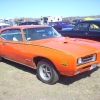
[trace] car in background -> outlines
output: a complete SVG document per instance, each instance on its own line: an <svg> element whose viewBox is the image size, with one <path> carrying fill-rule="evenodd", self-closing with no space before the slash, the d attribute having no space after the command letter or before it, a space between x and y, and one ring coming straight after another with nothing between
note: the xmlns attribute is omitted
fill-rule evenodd
<svg viewBox="0 0 100 100"><path fill-rule="evenodd" d="M66 21L59 21L57 22L49 22L49 26L51 26L57 30L65 30L70 28L71 29L75 26L71 24Z"/></svg>
<svg viewBox="0 0 100 100"><path fill-rule="evenodd" d="M57 82L59 79L60 75L71 76L77 75L77 74L81 73L95 69L100 62L100 47L100 43L92 41L81 40L79 39L74 39L66 37L62 37L55 29L49 26L37 25L26 25L22 26L16 26L10 27L0 30L0 61L2 61L2 57L3 58L28 66L32 68L37 69L37 75L38 79L45 83L49 84L53 84ZM81 52L78 51L80 50Z"/></svg>
<svg viewBox="0 0 100 100"><path fill-rule="evenodd" d="M19 25L39 25L38 21L33 22L27 21L29 22L20 22Z"/></svg>
<svg viewBox="0 0 100 100"><path fill-rule="evenodd" d="M62 31L63 30L58 31L61 35L67 37L65 36L76 38L90 39L91 40L100 41L100 20L88 20L80 22L79 23L75 25L73 29L68 30L64 30Z"/></svg>
<svg viewBox="0 0 100 100"><path fill-rule="evenodd" d="M83 20L81 19L75 19L71 21L71 24L75 25Z"/></svg>
<svg viewBox="0 0 100 100"><path fill-rule="evenodd" d="M0 29L8 27L12 26L10 24L0 23Z"/></svg>

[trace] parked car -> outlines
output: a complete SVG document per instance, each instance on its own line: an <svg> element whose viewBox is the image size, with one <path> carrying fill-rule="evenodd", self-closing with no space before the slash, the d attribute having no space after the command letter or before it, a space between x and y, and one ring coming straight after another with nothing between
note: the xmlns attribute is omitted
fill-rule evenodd
<svg viewBox="0 0 100 100"><path fill-rule="evenodd" d="M12 26L11 25L3 23L0 23L0 29L8 27Z"/></svg>
<svg viewBox="0 0 100 100"><path fill-rule="evenodd" d="M26 25L22 26L15 26L6 28L1 30L0 33L0 62L3 58L22 64L28 66L32 68L37 69L37 75L38 79L45 83L49 84L53 84L56 83L59 79L60 75L73 76L86 71L90 71L93 69L95 69L100 62L100 43L98 42L86 40L76 39L66 37L62 37L56 30L49 26L35 25Z"/></svg>
<svg viewBox="0 0 100 100"><path fill-rule="evenodd" d="M67 30L65 29L69 28L71 29L75 26L71 24L66 21L67 22L61 21L57 21L59 22L49 22L49 26L51 26L57 30Z"/></svg>
<svg viewBox="0 0 100 100"><path fill-rule="evenodd" d="M20 22L19 25L39 25L39 24L36 20L36 22L31 21L33 22Z"/></svg>
<svg viewBox="0 0 100 100"><path fill-rule="evenodd" d="M76 24L74 28L69 30L65 30L61 31L62 30L58 31L62 36L67 36L77 38L90 39L91 40L100 41L100 20L85 20L87 21L78 22L80 23Z"/></svg>
<svg viewBox="0 0 100 100"><path fill-rule="evenodd" d="M74 19L76 20L72 20L71 24L75 25L83 20L81 19Z"/></svg>

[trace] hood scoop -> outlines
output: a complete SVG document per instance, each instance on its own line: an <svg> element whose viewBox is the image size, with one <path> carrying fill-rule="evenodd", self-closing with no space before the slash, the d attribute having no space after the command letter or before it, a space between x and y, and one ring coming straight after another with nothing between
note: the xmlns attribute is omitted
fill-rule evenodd
<svg viewBox="0 0 100 100"><path fill-rule="evenodd" d="M66 44L71 41L76 41L76 39L67 37L65 37L65 39L58 40L54 40L54 41L59 43Z"/></svg>
<svg viewBox="0 0 100 100"><path fill-rule="evenodd" d="M68 41L64 40L54 40L54 41L59 43L64 44L68 43Z"/></svg>
<svg viewBox="0 0 100 100"><path fill-rule="evenodd" d="M65 44L69 42L65 41L63 42L61 42Z"/></svg>

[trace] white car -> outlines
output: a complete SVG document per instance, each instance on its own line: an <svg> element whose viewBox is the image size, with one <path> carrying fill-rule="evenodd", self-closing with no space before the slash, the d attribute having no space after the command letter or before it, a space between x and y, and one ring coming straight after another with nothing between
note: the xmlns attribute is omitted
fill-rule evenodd
<svg viewBox="0 0 100 100"><path fill-rule="evenodd" d="M8 27L12 26L10 24L0 23L0 29Z"/></svg>

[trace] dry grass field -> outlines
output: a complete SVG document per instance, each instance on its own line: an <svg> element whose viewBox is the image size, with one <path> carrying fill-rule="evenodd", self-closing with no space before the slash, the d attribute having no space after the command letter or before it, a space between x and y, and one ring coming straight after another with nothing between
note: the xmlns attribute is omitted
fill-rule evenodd
<svg viewBox="0 0 100 100"><path fill-rule="evenodd" d="M69 77L61 76L60 80L56 84L52 85L45 84L38 80L36 76L36 70L32 69L22 65L6 60L2 61L4 62L0 62L0 100L100 100L100 65L98 65L98 67L90 72L86 72L73 77Z"/></svg>

